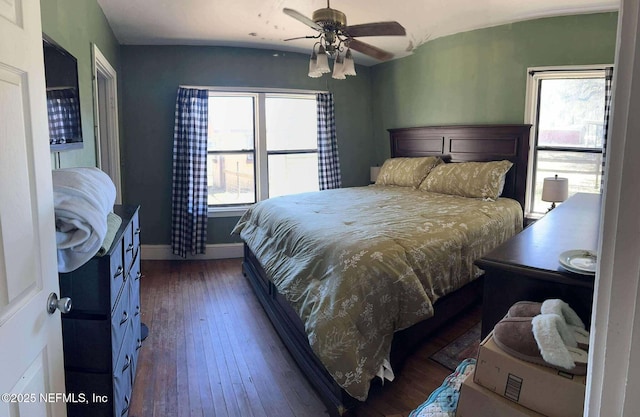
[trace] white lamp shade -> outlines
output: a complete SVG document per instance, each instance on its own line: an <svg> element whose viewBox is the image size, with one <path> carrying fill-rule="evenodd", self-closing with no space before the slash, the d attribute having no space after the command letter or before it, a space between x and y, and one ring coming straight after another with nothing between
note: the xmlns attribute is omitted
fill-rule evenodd
<svg viewBox="0 0 640 417"><path fill-rule="evenodd" d="M314 51L310 59L309 64L309 69L308 76L312 78L318 78L322 76L322 74L317 68L317 56L315 52L316 51Z"/></svg>
<svg viewBox="0 0 640 417"><path fill-rule="evenodd" d="M321 73L328 73L331 71L329 67L328 61L328 57L326 53L324 46L320 46L317 56L317 70Z"/></svg>
<svg viewBox="0 0 640 417"><path fill-rule="evenodd" d="M344 64L343 60L339 55L334 62L334 67L333 71L332 78L337 79L346 79L346 77L344 73Z"/></svg>
<svg viewBox="0 0 640 417"><path fill-rule="evenodd" d="M375 183L380 172L381 167L377 166L373 167L370 167L370 181L371 183Z"/></svg>
<svg viewBox="0 0 640 417"><path fill-rule="evenodd" d="M554 177L548 177L544 179L542 193L542 200L548 202L561 202L565 201L568 197L568 179L566 178L556 176Z"/></svg>
<svg viewBox="0 0 640 417"><path fill-rule="evenodd" d="M350 49L347 49L347 51L344 60L343 69L343 73L348 76L356 76L355 65Z"/></svg>

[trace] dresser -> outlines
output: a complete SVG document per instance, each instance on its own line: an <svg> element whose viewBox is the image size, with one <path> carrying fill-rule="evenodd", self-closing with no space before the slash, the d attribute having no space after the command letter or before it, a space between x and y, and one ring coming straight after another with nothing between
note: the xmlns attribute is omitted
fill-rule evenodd
<svg viewBox="0 0 640 417"><path fill-rule="evenodd" d="M137 206L114 206L114 213L122 218L122 223L111 246L104 256L93 258L77 270L59 275L61 297L70 297L73 305L71 312L62 316L62 325L67 393L84 394L85 403L77 402L67 404L69 417L127 417L139 350L142 345L140 315L140 232Z"/></svg>
<svg viewBox="0 0 640 417"><path fill-rule="evenodd" d="M558 298L567 302L588 326L590 322L594 287L594 276L584 275L567 271L560 266L559 255L564 251L578 249L597 251L601 201L601 194L578 193L512 238L495 249L475 263L485 271L482 316L482 339L491 331L496 323L504 317L511 305L520 300L541 301L551 298Z"/></svg>

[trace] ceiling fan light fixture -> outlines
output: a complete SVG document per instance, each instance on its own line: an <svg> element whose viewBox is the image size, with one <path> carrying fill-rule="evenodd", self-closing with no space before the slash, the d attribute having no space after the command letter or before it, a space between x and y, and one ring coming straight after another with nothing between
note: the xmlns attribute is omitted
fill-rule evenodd
<svg viewBox="0 0 640 417"><path fill-rule="evenodd" d="M372 57L381 61L392 59L393 54L361 41L355 38L371 36L406 36L406 30L402 25L394 21L374 22L348 26L346 15L341 11L331 8L329 0L327 0L327 7L314 11L311 19L292 9L284 8L282 12L320 33L314 35L290 38L284 41L306 38L317 40L312 49L312 54L309 65L309 77L317 78L326 73L330 73L329 58L334 59L334 67L332 77L336 79L344 79L348 76L356 76L354 60L350 48L358 52ZM317 54L315 49L315 45L319 45ZM345 47L346 53L341 55Z"/></svg>
<svg viewBox="0 0 640 417"><path fill-rule="evenodd" d="M344 59L343 67L343 71L344 75L351 76L356 76L355 65L352 55L352 54L350 49L347 49Z"/></svg>
<svg viewBox="0 0 640 417"><path fill-rule="evenodd" d="M325 50L324 46L320 45L317 55L317 65L316 67L317 71L321 73L321 74L328 73L331 71L329 67L328 61L328 57Z"/></svg>

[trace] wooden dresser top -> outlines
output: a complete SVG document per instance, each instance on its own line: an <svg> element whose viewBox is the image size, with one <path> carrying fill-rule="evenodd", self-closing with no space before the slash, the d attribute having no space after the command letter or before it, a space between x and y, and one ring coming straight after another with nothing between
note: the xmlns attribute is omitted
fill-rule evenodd
<svg viewBox="0 0 640 417"><path fill-rule="evenodd" d="M520 269L538 270L542 273L554 272L575 278L582 276L564 270L560 265L558 260L561 253L568 250L581 249L597 251L600 218L601 194L578 193L573 196L517 235L495 249L476 263L482 268L499 265L503 268L510 266Z"/></svg>

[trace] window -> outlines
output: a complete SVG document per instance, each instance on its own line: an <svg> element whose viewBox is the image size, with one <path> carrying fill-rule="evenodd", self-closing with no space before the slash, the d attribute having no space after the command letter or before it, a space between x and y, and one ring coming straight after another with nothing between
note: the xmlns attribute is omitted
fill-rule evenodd
<svg viewBox="0 0 640 417"><path fill-rule="evenodd" d="M315 94L291 94L211 91L209 96L208 167L208 203L211 210L225 210L245 206L267 198L289 194L318 190L317 123L317 108Z"/></svg>
<svg viewBox="0 0 640 417"><path fill-rule="evenodd" d="M208 205L220 206L255 203L255 193L255 126L254 119L255 97L249 96L210 96L209 101L207 154L207 165Z"/></svg>
<svg viewBox="0 0 640 417"><path fill-rule="evenodd" d="M528 122L532 124L531 137L532 142L530 158L527 192L527 205L525 212L533 217L538 217L546 212L551 204L541 200L543 182L545 177L559 176L568 178L570 196L578 192L599 193L601 189L602 158L604 131L605 87L605 69L571 70L557 70L530 71L527 90Z"/></svg>
<svg viewBox="0 0 640 417"><path fill-rule="evenodd" d="M272 197L309 191L318 191L319 187L318 174L317 135L317 108L315 96L292 98L293 97L267 95L265 100L266 118L266 147L268 158L268 196Z"/></svg>

